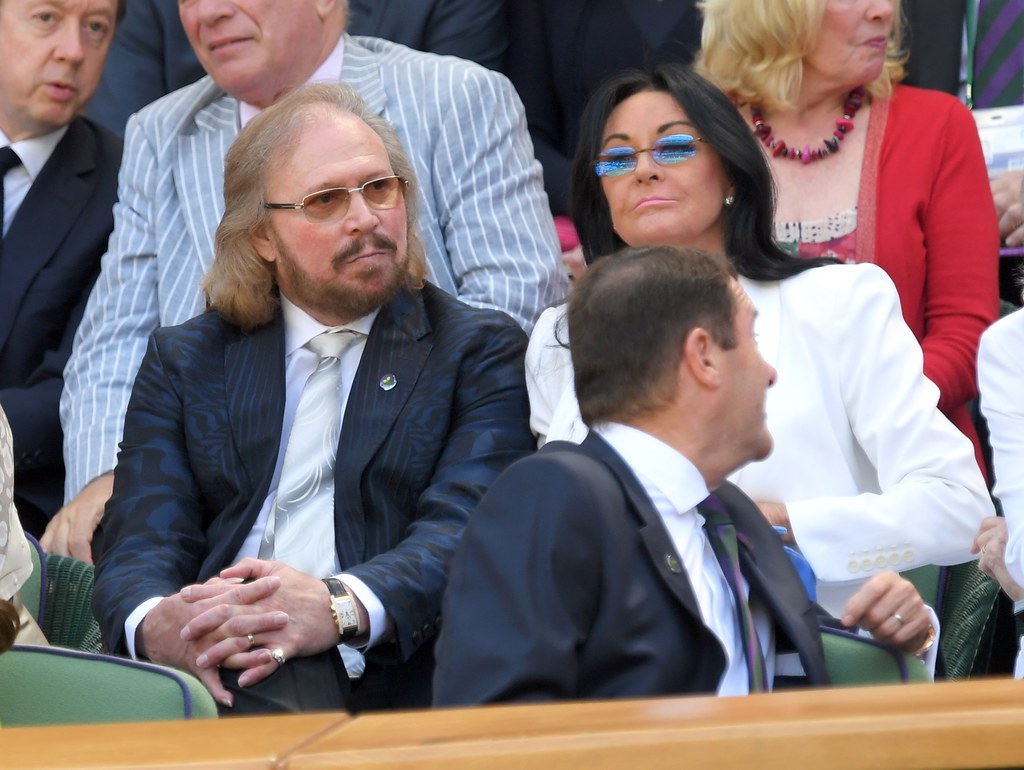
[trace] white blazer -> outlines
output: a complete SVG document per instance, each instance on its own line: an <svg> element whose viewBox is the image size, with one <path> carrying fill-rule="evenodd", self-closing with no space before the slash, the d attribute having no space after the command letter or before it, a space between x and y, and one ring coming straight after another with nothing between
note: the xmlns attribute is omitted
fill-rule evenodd
<svg viewBox="0 0 1024 770"><path fill-rule="evenodd" d="M740 279L758 311L755 328L761 353L778 371L778 382L767 394L767 422L775 444L770 458L744 467L729 478L756 501L786 503L796 541L818 577L818 602L833 615L867 578L883 570L901 571L928 563L953 564L971 560L970 546L981 519L994 512L970 442L937 410L938 388L924 377L922 350L903 319L896 290L888 276L875 265L822 266L781 282L762 283ZM531 337L526 366L531 403L531 426L542 440L580 440L586 433L576 404L569 355L563 309L555 308L542 315Z"/></svg>
<svg viewBox="0 0 1024 770"><path fill-rule="evenodd" d="M995 476L994 493L1000 500L1007 523L1009 537L1005 558L1008 570L1018 583L1024 584L1024 312L1018 310L996 322L983 334L979 348L978 371L981 410L988 423Z"/></svg>

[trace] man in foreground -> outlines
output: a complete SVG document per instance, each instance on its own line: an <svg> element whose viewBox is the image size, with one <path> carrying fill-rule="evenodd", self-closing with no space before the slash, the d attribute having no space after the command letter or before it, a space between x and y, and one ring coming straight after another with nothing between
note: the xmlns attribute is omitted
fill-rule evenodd
<svg viewBox="0 0 1024 770"><path fill-rule="evenodd" d="M810 601L776 533L752 501L723 479L740 465L767 456L773 443L765 425L765 393L777 375L756 350L753 305L721 259L695 250L649 247L629 249L590 265L569 299L568 326L577 398L591 432L581 445L555 441L503 472L477 508L453 562L437 653L435 705L464 705L496 701L637 697L694 693L740 694L773 688L781 676L802 673L811 685L827 682L819 630L821 611ZM923 645L931 617L911 585L891 572L873 577L846 607L842 623L877 630L900 609L898 631L887 629L890 642Z"/></svg>

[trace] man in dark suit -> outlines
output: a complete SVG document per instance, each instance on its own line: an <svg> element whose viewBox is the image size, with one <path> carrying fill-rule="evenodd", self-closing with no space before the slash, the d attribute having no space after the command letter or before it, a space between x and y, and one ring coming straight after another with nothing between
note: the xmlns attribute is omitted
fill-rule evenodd
<svg viewBox="0 0 1024 770"><path fill-rule="evenodd" d="M498 311L471 308L428 283L417 223L415 178L394 130L345 85L306 86L256 117L243 130L225 159L225 215L217 231L214 265L203 282L210 311L184 324L155 332L135 383L109 501L99 535L94 606L109 648L190 669L234 712L410 707L429 704L433 646L449 559L469 514L500 470L532 448L523 370L525 335L511 319ZM291 445L310 438L330 455L328 468L295 501L285 492L294 467L315 477L321 468ZM338 363L337 382L311 406L337 412L306 429L304 397L329 359ZM331 331L353 338L348 349L319 359L308 347ZM317 517L310 507L327 488L327 507ZM309 534L308 540L288 550L286 540Z"/></svg>
<svg viewBox="0 0 1024 770"><path fill-rule="evenodd" d="M773 444L764 420L765 394L777 374L759 355L753 333L754 307L721 259L693 250L645 246L591 264L569 299L568 325L576 392L582 415L592 432L580 445L557 441L511 466L488 491L469 524L452 565L437 653L435 705L463 705L497 701L632 697L708 692L739 694L771 685L780 675L797 671L781 654L794 651L810 684L826 682L817 607L810 601L775 532L752 501L723 479L741 464L767 456ZM878 576L850 601L843 622L860 623L899 644L922 644L929 629L928 613L910 585L891 573ZM730 532L736 552L727 558Z"/></svg>
<svg viewBox="0 0 1024 770"><path fill-rule="evenodd" d="M111 230L121 149L120 139L78 115L97 86L114 28L124 10L124 0L90 0L49 12L26 0L4 0L0 5L0 47L5 61L0 70L0 149L0 174L3 232L0 254L0 404L9 417L14 439L15 475L14 498L24 528L39 537L63 500L62 434L58 411L63 368Z"/></svg>

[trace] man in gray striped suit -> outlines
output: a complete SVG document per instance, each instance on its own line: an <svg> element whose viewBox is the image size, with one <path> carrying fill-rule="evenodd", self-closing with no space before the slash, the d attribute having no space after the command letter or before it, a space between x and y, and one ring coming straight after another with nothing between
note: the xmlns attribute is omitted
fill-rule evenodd
<svg viewBox="0 0 1024 770"><path fill-rule="evenodd" d="M242 123L301 83L341 79L354 87L373 108L395 126L421 181L421 224L431 282L471 304L505 310L528 331L539 313L567 293L555 234L519 98L506 78L467 61L422 53L378 39L346 36L347 4L344 0L226 0L181 0L182 23L209 77L168 95L133 116L127 127L114 231L67 368L61 406L67 469L66 504L52 521L43 541L46 548L91 560L90 541L111 488L111 476L130 390L150 334L159 326L183 322L204 310L200 279L213 260L213 233L222 214L223 159Z"/></svg>

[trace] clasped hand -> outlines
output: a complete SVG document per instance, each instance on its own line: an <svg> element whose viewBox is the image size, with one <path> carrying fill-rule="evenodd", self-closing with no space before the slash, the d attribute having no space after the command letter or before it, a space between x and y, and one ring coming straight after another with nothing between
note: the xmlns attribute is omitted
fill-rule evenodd
<svg viewBox="0 0 1024 770"><path fill-rule="evenodd" d="M244 669L238 679L239 687L251 686L273 673L279 667L269 651L279 648L286 659L311 655L338 644L338 632L329 612L329 593L322 581L277 562L246 558L202 584L186 586L178 593L163 600L147 614L138 631L139 652L151 660L184 668L195 674L222 705L232 706L232 697L221 681L219 668Z"/></svg>

